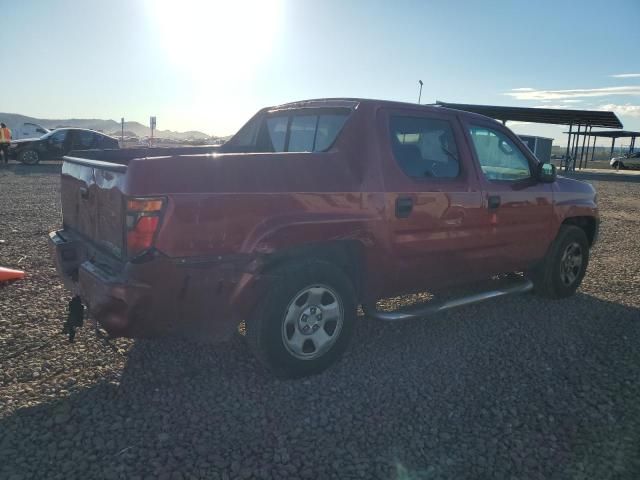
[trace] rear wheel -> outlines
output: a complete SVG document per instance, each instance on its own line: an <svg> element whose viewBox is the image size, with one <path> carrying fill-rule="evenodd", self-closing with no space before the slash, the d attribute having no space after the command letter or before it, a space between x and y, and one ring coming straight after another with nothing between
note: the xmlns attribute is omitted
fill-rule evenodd
<svg viewBox="0 0 640 480"><path fill-rule="evenodd" d="M571 225L566 225L561 227L559 232L543 262L531 272L536 293L549 298L565 298L573 295L581 283L587 269L589 258L589 244L585 232L581 228Z"/></svg>
<svg viewBox="0 0 640 480"><path fill-rule="evenodd" d="M621 170L625 169L625 167L624 163L620 161L617 161L613 163L612 168L616 169L620 169Z"/></svg>
<svg viewBox="0 0 640 480"><path fill-rule="evenodd" d="M40 160L38 152L34 150L29 149L21 151L18 155L18 159L21 163L29 165L33 165L38 164Z"/></svg>
<svg viewBox="0 0 640 480"><path fill-rule="evenodd" d="M247 340L255 355L279 377L297 377L319 373L337 361L346 348L352 333L356 316L356 295L349 278L335 265L321 260L310 260L282 266L269 274L273 278L271 289L257 307L247 325Z"/></svg>

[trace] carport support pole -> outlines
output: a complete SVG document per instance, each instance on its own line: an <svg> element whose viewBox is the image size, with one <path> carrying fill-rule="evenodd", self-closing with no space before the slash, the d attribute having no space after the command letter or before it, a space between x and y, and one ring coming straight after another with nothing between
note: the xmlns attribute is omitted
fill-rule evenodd
<svg viewBox="0 0 640 480"><path fill-rule="evenodd" d="M588 137L590 142L590 135L592 127L590 125L589 128L589 132L587 135L586 125L585 127L585 134L583 138L583 142L581 152L579 167L580 171L583 167L583 159L585 151L585 144L587 144L587 139ZM587 155L588 153L588 148L587 150Z"/></svg>
<svg viewBox="0 0 640 480"><path fill-rule="evenodd" d="M568 135L566 151L564 164L565 170L566 171L567 169L568 161L570 150L570 145L571 141L572 131L573 124L571 122L569 125L569 131Z"/></svg>
<svg viewBox="0 0 640 480"><path fill-rule="evenodd" d="M578 128L574 136L574 138L571 157L572 157L571 166L571 170L575 172L575 165L577 154L579 142L579 139L581 131L581 126L582 125L578 124Z"/></svg>
<svg viewBox="0 0 640 480"><path fill-rule="evenodd" d="M612 137L612 140L610 154L610 159L613 158L613 155L615 143L615 137ZM619 161L616 166L616 170L619 170Z"/></svg>
<svg viewBox="0 0 640 480"><path fill-rule="evenodd" d="M597 136L594 136L593 147L592 145L591 156L590 161L593 162L595 151ZM586 168L586 163L585 166Z"/></svg>

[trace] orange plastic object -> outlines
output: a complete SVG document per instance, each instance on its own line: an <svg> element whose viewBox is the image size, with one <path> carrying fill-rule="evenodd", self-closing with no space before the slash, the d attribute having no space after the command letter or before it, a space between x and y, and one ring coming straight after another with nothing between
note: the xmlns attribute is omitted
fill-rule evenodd
<svg viewBox="0 0 640 480"><path fill-rule="evenodd" d="M0 267L0 282L14 280L22 279L25 275L25 271L16 270Z"/></svg>

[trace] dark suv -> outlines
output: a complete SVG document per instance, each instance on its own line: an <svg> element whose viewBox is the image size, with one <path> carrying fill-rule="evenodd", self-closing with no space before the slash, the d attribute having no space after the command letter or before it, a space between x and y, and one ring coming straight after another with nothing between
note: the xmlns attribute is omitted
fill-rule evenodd
<svg viewBox="0 0 640 480"><path fill-rule="evenodd" d="M22 163L32 165L36 164L42 160L52 160L61 159L65 155L74 150L107 149L119 149L118 139L88 129L68 128L60 128L48 133L37 139L22 139L11 142L9 153L10 158L16 159Z"/></svg>

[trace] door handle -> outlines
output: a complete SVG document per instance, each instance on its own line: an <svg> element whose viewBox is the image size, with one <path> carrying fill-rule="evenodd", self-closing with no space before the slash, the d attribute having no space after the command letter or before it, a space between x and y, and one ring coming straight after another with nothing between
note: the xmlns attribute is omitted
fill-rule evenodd
<svg viewBox="0 0 640 480"><path fill-rule="evenodd" d="M401 218L407 218L411 214L413 207L413 199L409 197L400 197L396 199L396 217Z"/></svg>
<svg viewBox="0 0 640 480"><path fill-rule="evenodd" d="M501 200L500 196L496 195L490 195L488 198L488 207L491 211L491 209L496 209L500 206L501 202Z"/></svg>

